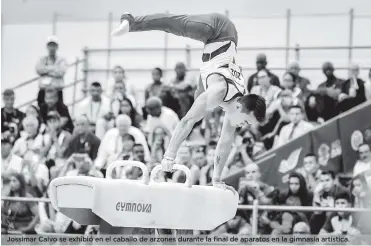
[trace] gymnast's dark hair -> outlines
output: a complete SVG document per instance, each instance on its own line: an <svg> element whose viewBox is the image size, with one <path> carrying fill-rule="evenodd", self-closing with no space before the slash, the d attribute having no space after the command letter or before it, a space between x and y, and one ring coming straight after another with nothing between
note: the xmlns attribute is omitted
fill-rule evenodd
<svg viewBox="0 0 371 246"><path fill-rule="evenodd" d="M258 122L261 122L265 120L266 112L266 103L264 98L258 95L254 94L248 94L250 95L246 95L240 98L240 102L243 106L245 111L252 111Z"/></svg>

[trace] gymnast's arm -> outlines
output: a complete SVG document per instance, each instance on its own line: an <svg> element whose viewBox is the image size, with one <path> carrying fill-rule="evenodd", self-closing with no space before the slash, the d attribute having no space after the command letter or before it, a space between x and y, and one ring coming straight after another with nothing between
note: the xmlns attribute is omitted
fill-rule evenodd
<svg viewBox="0 0 371 246"><path fill-rule="evenodd" d="M174 159L179 148L181 144L186 138L190 133L195 123L199 121L206 115L207 111L212 110L223 102L223 99L227 90L226 84L223 77L219 75L215 74L208 77L213 86L210 86L207 91L200 94L195 101L191 108L187 113L181 120L175 129L172 135L168 148L164 155L165 157L169 157Z"/></svg>
<svg viewBox="0 0 371 246"><path fill-rule="evenodd" d="M204 86L203 86L201 77L200 75L199 79L195 93L194 97L195 101L201 93L202 94L205 90Z"/></svg>
<svg viewBox="0 0 371 246"><path fill-rule="evenodd" d="M226 163L230 152L231 152L231 148L234 141L235 137L236 128L235 127L231 125L230 120L228 116L228 114L226 114L223 121L223 124L220 137L216 148L214 162L214 169L212 181L215 182L219 182L221 181L221 177L225 163Z"/></svg>

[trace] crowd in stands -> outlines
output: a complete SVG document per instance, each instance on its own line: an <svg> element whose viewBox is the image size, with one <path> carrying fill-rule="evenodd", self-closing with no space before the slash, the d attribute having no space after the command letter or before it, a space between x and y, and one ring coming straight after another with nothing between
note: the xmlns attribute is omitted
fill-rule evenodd
<svg viewBox="0 0 371 246"><path fill-rule="evenodd" d="M196 80L190 76L182 62L175 65L175 77L170 81L164 81L162 68L153 68L151 81L142 95L135 90L135 81L126 78L124 68L118 65L112 69L112 78L107 81L89 81L88 97L76 104L73 116L63 100L63 79L66 68L66 60L58 54L58 39L51 37L47 43L48 54L40 59L35 69L40 78L40 89L36 105L30 105L22 112L13 106L17 95L10 88L2 92L4 104L1 112L2 197L48 197L48 185L54 178L64 176L91 176L101 178L105 177L107 165L116 160L135 160L145 163L150 171L160 163L173 131L178 123L192 106ZM245 176L240 179L238 190L241 204L251 204L257 199L260 204L285 205L289 206L350 207L364 208L370 206L371 199L366 176L371 175L371 156L370 145L364 144L359 146L359 161L355 164L353 176L347 184L341 184L337 174L330 170L322 170L317 162L318 156L309 153L304 159L302 168L290 174L286 190L281 190L260 181L260 171L255 159L266 151L285 144L342 113L366 101L371 99L371 69L366 82L359 77L359 67L353 64L349 69L349 79L338 78L333 63L325 62L321 68L327 80L314 89L310 80L301 76L299 62L292 62L281 79L268 69L267 56L259 54L256 60L257 71L246 79L248 91L264 97L267 103L267 116L265 121L258 125L239 129L223 172L223 178L241 170L245 170ZM370 234L370 225L360 213L339 212L329 213L320 212L260 211L258 230L260 234ZM2 233L16 232L28 234L39 233L95 233L99 228L82 226L56 211L47 203L30 203L2 200ZM217 108L196 124L177 154L177 164L185 165L191 170L193 185L210 185L212 176L214 155L223 119L223 111ZM252 234L251 210L240 210L234 219L209 232L196 232L215 235L226 234ZM137 179L141 177L141 170L135 166L114 171L115 178ZM165 182L185 182L184 173L160 173L159 179ZM137 99L143 95L146 105L139 105Z"/></svg>

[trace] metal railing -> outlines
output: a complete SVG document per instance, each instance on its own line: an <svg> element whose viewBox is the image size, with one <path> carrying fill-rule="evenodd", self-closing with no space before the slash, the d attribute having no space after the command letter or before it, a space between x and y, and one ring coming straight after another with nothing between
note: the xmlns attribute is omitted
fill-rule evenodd
<svg viewBox="0 0 371 246"><path fill-rule="evenodd" d="M277 15L257 16L250 15L240 16L230 16L230 18L237 18L249 20L250 19L277 19L286 20L282 32L284 36L284 46L268 47L239 47L239 52L248 51L283 51L284 62L282 67L269 67L273 70L286 70L290 60L290 52L295 52L295 60L300 61L301 57L301 51L314 50L339 50L347 51L344 57L344 64L348 64L352 62L354 56L353 51L363 49L371 49L371 45L361 46L355 45L355 38L354 31L355 27L360 27L355 24L355 19L371 19L371 15L357 15L353 9L349 9L349 12L333 13L294 13L291 9L287 9L285 12ZM304 18L342 17L349 23L344 26L344 31L347 37L346 45L342 46L304 46L294 45L292 35L294 30L293 25L296 19ZM85 52L86 57L95 53L106 53L106 61L103 67L95 68L89 68L85 72L100 72L108 74L111 69L112 59L112 54L116 52L151 52L156 51L160 53L163 59L163 67L165 72L174 69L168 67L169 53L174 52L184 51L186 64L190 71L194 71L199 70L191 65L191 53L195 51L201 52L202 48L192 48L188 45L184 48L169 48L169 34L164 32L164 43L162 48L128 48L126 49L112 48L112 40L110 34L112 27L119 18L111 12L105 20L107 23L108 36L107 34L107 44L106 48L96 49L86 49ZM151 70L153 68L147 68L135 69L125 68L127 71L142 72ZM321 70L321 64L317 67L302 67L302 70ZM61 18L57 18L52 21L59 22L68 21L68 17L65 18L61 16ZM248 71L257 69L254 67L243 67L243 69ZM335 67L340 70L348 69L348 67ZM225 13L228 17L230 12L226 9ZM57 28L54 33L58 33Z"/></svg>
<svg viewBox="0 0 371 246"><path fill-rule="evenodd" d="M183 48L112 48L84 49L84 55L86 60L94 60L94 56L107 61L104 63L87 65L83 70L85 75L90 80L95 79L94 76L101 78L106 77L107 80L112 69L110 66L112 54L122 54L122 57L135 57L135 53L142 54L146 52L150 52L160 60L162 56L164 66L163 68L164 76L168 78L175 69L172 67L167 67L168 60L173 54L177 54L179 61L184 61L188 71L195 74L199 72L200 59L194 59L200 57L203 49L198 47L192 47L188 45ZM260 47L239 47L238 52L240 57L239 61L244 60L243 64L252 64L250 65L242 65L242 69L246 74L250 74L256 71L255 63L246 61L245 58L245 54L256 53L260 51L266 53L272 51L274 52L279 51L283 61L281 66L276 66L270 65L269 69L274 72L278 72L276 75L280 76L286 70L290 60L294 60L299 62L303 59L305 60L312 51L340 51L336 53L342 54L339 60L344 65L335 66L337 71L348 71L349 67L347 64L351 61L350 55L347 59L344 51L356 51L364 50L370 53L371 49L371 45L355 46L302 46L298 45L286 47L282 46ZM301 71L307 72L306 77L316 85L320 82L319 77L323 62L326 62L326 57L320 61L315 66L301 63ZM132 66L125 66L125 70L129 75L131 81L139 81L144 82L141 76L137 77L138 73L143 74L150 74L153 69L151 65ZM361 72L370 69L371 64L363 64L359 67ZM129 59L126 62L124 58L121 62L124 64L130 64ZM253 57L250 55L246 55L246 57ZM183 52L184 56L180 53Z"/></svg>
<svg viewBox="0 0 371 246"><path fill-rule="evenodd" d="M277 19L284 20L285 25L282 28L282 34L284 38L284 46L268 47L239 47L239 51L243 52L266 51L278 51L282 52L282 66L276 67L272 66L268 67L273 70L285 71L292 55L299 61L302 59L302 51L317 50L332 50L347 51L342 58L345 64L352 62L354 56L353 51L366 49L371 51L371 45L361 46L354 45L357 41L354 33L354 29L364 28L356 23L355 20L360 19L371 19L371 15L357 15L353 8L346 12L336 13L296 13L289 9L285 11L279 14L271 15L256 15L230 16L229 11L225 9L225 14L233 20L233 18L246 19L246 21L254 19ZM173 71L172 65L169 69L169 52L175 52L184 51L186 64L190 71L198 71L198 64L192 64L193 56L192 52L201 52L202 48L197 48L189 46L182 48L170 48L170 41L168 33L164 33L164 42L161 48L136 48L120 49L112 48L112 38L110 34L112 29L119 17L116 13L109 12L105 18L89 18L67 15L55 12L50 23L53 35L59 35L59 24L72 21L76 22L83 21L98 21L107 23L106 29L107 33L105 45L105 48L99 49L84 49L84 61L83 68L85 84L86 86L89 73L104 73L107 79L111 70L113 61L112 55L116 52L138 52L155 51L159 52L158 59L163 59L163 67L165 72ZM301 46L293 44L293 34L295 34L295 29L293 25L297 19L304 18L344 17L345 25L343 22L344 29L347 39L344 46ZM95 53L101 53L105 52L105 57L99 57L104 64L98 67L94 67L90 62L90 56ZM149 72L152 68L145 68L132 68L124 67L127 72ZM311 66L302 66L302 70L306 70L313 71L321 69L321 64L315 67ZM34 78L13 88L15 89L19 88L38 80ZM242 68L246 71L253 71L256 67L246 66ZM343 65L342 67L336 67L337 70L345 70L349 68ZM24 106L34 102L34 100L19 105ZM365 26L365 33L367 30L367 26ZM361 67L362 70L367 67Z"/></svg>
<svg viewBox="0 0 371 246"><path fill-rule="evenodd" d="M85 98L85 96L81 97L83 98L76 99L77 88L77 84L84 83L84 88L88 87L87 86L87 82L85 77L80 79L78 78L78 74L80 67L81 64L83 64L87 63L87 60L83 59L76 58L74 63L69 64L67 65L67 69L74 68L74 77L73 82L67 84L63 87L63 91L64 90L68 88L73 87L73 98L72 102L68 103L67 106L72 106L72 114L74 110L74 105ZM41 77L39 76L38 76L19 84L16 86L10 89L14 90L15 92L20 89L26 86L37 83ZM33 99L25 102L21 104L17 105L17 108L21 108L29 105L36 102L36 98ZM82 67L81 70L83 70Z"/></svg>
<svg viewBox="0 0 371 246"><path fill-rule="evenodd" d="M288 206L266 205L259 205L258 200L254 200L253 205L238 205L238 210L252 210L252 234L257 236L258 230L258 218L259 214L258 214L260 210L269 211L281 211L302 212L316 212L314 211L323 212L371 212L371 208L346 208L324 207L302 206ZM1 200L6 201L34 202L41 203L39 202L51 203L51 200L46 198L39 198L17 197L1 197Z"/></svg>

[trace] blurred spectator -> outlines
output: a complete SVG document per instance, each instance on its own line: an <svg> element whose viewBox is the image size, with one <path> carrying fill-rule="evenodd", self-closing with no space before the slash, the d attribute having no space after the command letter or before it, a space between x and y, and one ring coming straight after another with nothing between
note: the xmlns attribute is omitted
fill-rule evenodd
<svg viewBox="0 0 371 246"><path fill-rule="evenodd" d="M121 152L123 143L122 137L127 134L131 134L134 138L136 143L142 144L145 150L145 159L148 160L150 159L150 154L147 143L145 137L141 131L137 128L131 126L131 120L129 116L125 115L119 115L116 119L116 128L111 129L107 131L102 140L99 148L97 157L95 161L95 166L99 169L103 170L104 175L106 167L110 162L114 161Z"/></svg>
<svg viewBox="0 0 371 246"><path fill-rule="evenodd" d="M181 117L181 108L179 100L175 95L176 94L173 87L168 85L164 85L161 92L161 96L160 97L164 106L173 110L178 116L179 117ZM147 114L146 116L146 112L144 109L143 115L146 117L144 117L146 120Z"/></svg>
<svg viewBox="0 0 371 246"><path fill-rule="evenodd" d="M44 164L45 158L44 158L49 148L45 144L43 135L39 134L38 120L33 116L26 116L23 121L23 127L25 131L25 134L15 142L14 146L11 153L19 156L23 158L22 165L22 172L24 175L30 193L35 196L41 197L49 181L49 175L48 168Z"/></svg>
<svg viewBox="0 0 371 246"><path fill-rule="evenodd" d="M277 99L279 94L282 90L277 86L275 85L270 81L274 78L272 76L267 69L261 69L254 75L257 81L257 85L255 85L250 89L250 93L252 94L256 94L263 97L266 101L267 108L274 100L276 100Z"/></svg>
<svg viewBox="0 0 371 246"><path fill-rule="evenodd" d="M38 197L42 197L47 188L49 181L49 172L48 168L44 163L44 159L40 159L40 155L36 151L32 150L28 150L24 156L22 164L23 164L22 174L24 175L27 186L27 191L32 195Z"/></svg>
<svg viewBox="0 0 371 246"><path fill-rule="evenodd" d="M47 162L49 167L54 165L58 170L63 166L64 162L64 153L68 147L72 138L70 133L62 129L61 126L60 115L55 111L50 111L47 116L47 121L48 131L44 137L44 141L46 145L46 149L47 153L46 156Z"/></svg>
<svg viewBox="0 0 371 246"><path fill-rule="evenodd" d="M81 115L76 117L75 122L75 127L73 135L71 140L64 153L64 158L69 158L72 154L77 153L86 153L93 160L95 160L97 156L99 145L100 147L100 140L93 133L89 131L89 121L86 115Z"/></svg>
<svg viewBox="0 0 371 246"><path fill-rule="evenodd" d="M43 135L46 131L46 124L44 124L42 119L40 111L38 107L33 105L29 105L25 112L25 115L28 116L32 116L37 118L39 122L39 133ZM25 133L23 132L25 131L21 132L21 136Z"/></svg>
<svg viewBox="0 0 371 246"><path fill-rule="evenodd" d="M14 142L20 135L20 130L22 121L25 115L24 113L15 108L14 107L15 96L13 90L8 89L3 92L3 98L4 106L1 110L1 129L2 135L8 137L10 141Z"/></svg>
<svg viewBox="0 0 371 246"><path fill-rule="evenodd" d="M305 104L305 111L309 122L314 122L322 124L324 123L324 120L319 113L319 112L317 109L316 99L316 95L312 93L306 98L308 99L304 102Z"/></svg>
<svg viewBox="0 0 371 246"><path fill-rule="evenodd" d="M213 170L215 153L216 147L216 142L210 142L206 149L206 165L201 168L200 173L200 185L206 185L212 182L212 174Z"/></svg>
<svg viewBox="0 0 371 246"><path fill-rule="evenodd" d="M290 91L282 91L279 95L279 99L275 100L267 110L266 118L265 122L261 123L258 129L262 136L261 139L265 145L266 149L271 149L277 136L281 133L282 127L290 123L290 108L294 105L294 100Z"/></svg>
<svg viewBox="0 0 371 246"><path fill-rule="evenodd" d="M308 224L304 222L299 222L295 224L293 228L293 235L296 237L303 235L310 235L310 229Z"/></svg>
<svg viewBox="0 0 371 246"><path fill-rule="evenodd" d="M270 219L264 214L259 218L262 222L262 223L267 225L271 231L271 234L274 235L288 234L292 234L293 229L294 225L300 222L308 223L308 221L304 213L300 212L288 211L281 211L283 212L279 212ZM300 200L296 198L298 197L292 196L290 196L285 200L283 205L290 206L300 206Z"/></svg>
<svg viewBox="0 0 371 246"><path fill-rule="evenodd" d="M288 199L294 199L298 201L294 202L300 206L310 206L312 205L313 195L310 191L308 191L306 182L304 178L301 174L294 172L289 175L288 189L284 192L280 194L280 204L286 204Z"/></svg>
<svg viewBox="0 0 371 246"><path fill-rule="evenodd" d="M131 166L132 165L128 165L124 167L123 166L121 176L120 178L124 178L133 180L137 180L141 178L143 173L139 167ZM144 157L144 149L142 145L140 144L134 144L132 148L132 160L141 162L142 163L146 164Z"/></svg>
<svg viewBox="0 0 371 246"><path fill-rule="evenodd" d="M295 104L297 104L297 101L302 101L302 99L304 99L302 90L301 90L299 86L297 86L297 76L294 74L290 72L286 72L283 76L282 86L284 90L289 91L292 93L292 97L296 100Z"/></svg>
<svg viewBox="0 0 371 246"><path fill-rule="evenodd" d="M222 178L233 174L240 171L242 169L248 164L253 162L246 152L246 144L242 144L241 138L237 138L235 144L232 148L229 154L225 165L222 174Z"/></svg>
<svg viewBox="0 0 371 246"><path fill-rule="evenodd" d="M59 42L58 38L54 36L50 36L47 40L47 45L48 55L42 57L39 61L36 66L36 70L37 74L41 77L39 81L39 87L40 89L38 94L37 101L40 108L45 101L45 86L52 86L58 90L58 101L63 102L63 96L62 92L64 85L64 76L67 69L67 64L66 59L57 55L57 51L59 47Z"/></svg>
<svg viewBox="0 0 371 246"><path fill-rule="evenodd" d="M318 207L334 207L335 203L335 195L339 192L346 192L345 188L337 184L335 178L335 172L328 170L323 170L320 176L320 182L317 186L314 191L313 200L313 206ZM310 223L311 230L312 234L318 234L318 233L325 222L326 218L326 213L322 212L314 212L311 218Z"/></svg>
<svg viewBox="0 0 371 246"><path fill-rule="evenodd" d="M127 115L131 118L132 122L132 126L137 127L135 128L140 128L143 120L143 118L137 111L130 100L127 98L123 98L123 99L121 102L120 107L119 114L123 114Z"/></svg>
<svg viewBox="0 0 371 246"><path fill-rule="evenodd" d="M356 229L358 220L357 222L356 218L349 212L333 212L327 219L325 223L320 232L320 234L343 235L360 235L360 231ZM338 208L347 208L351 207L351 199L348 193L344 191L340 192L337 192L334 199L335 207Z"/></svg>
<svg viewBox="0 0 371 246"><path fill-rule="evenodd" d="M258 75L259 71L263 70L267 70L266 71L270 80L269 82L273 85L280 87L280 82L278 77L272 73L267 69L267 58L265 54L261 53L262 54L258 54L256 58L256 62L257 72L250 76L247 83L247 88L250 93L251 91L251 89L258 84Z"/></svg>
<svg viewBox="0 0 371 246"><path fill-rule="evenodd" d="M62 101L58 101L57 95L57 91L55 89L51 88L46 88L45 91L45 103L43 103L40 107L40 111L44 124L47 120L47 116L50 111L57 111L61 117L61 123L62 129L63 129L71 133L73 132L73 128L74 128L72 120L68 110L68 108Z"/></svg>
<svg viewBox="0 0 371 246"><path fill-rule="evenodd" d="M107 85L106 90L106 95L110 98L112 98L115 94L115 93L118 89L117 87L116 89L116 84L121 86L120 87L120 92L126 97L132 97L136 102L136 96L135 89L133 85L127 82L127 77L126 79L125 71L122 67L117 65L113 68L112 73L112 78L109 79L106 84Z"/></svg>
<svg viewBox="0 0 371 246"><path fill-rule="evenodd" d="M148 143L151 149L151 162L156 163L161 163L163 156L168 145L170 140L170 134L167 130L160 126L158 126L149 134L148 139Z"/></svg>
<svg viewBox="0 0 371 246"><path fill-rule="evenodd" d="M370 208L371 206L371 195L369 187L365 178L363 175L356 175L352 180L350 186L350 190L352 201L353 207L358 208Z"/></svg>
<svg viewBox="0 0 371 246"><path fill-rule="evenodd" d="M96 169L97 168L93 165L93 161L90 158L86 153L74 153L69 159L67 162L67 166L68 166L66 176L89 176L99 178L103 178L103 173Z"/></svg>
<svg viewBox="0 0 371 246"><path fill-rule="evenodd" d="M328 207L333 207L334 205L334 197L336 192L343 191L344 189L343 187L335 183L335 175L333 171L329 171L325 170L321 172L320 178L320 182L315 189L314 194L313 202L313 206Z"/></svg>
<svg viewBox="0 0 371 246"><path fill-rule="evenodd" d="M371 100L371 70L370 68L368 75L368 81L365 82L365 96L367 100Z"/></svg>
<svg viewBox="0 0 371 246"><path fill-rule="evenodd" d="M243 144L245 148L244 149L251 160L255 160L256 157L264 153L266 150L263 143L258 141L256 136L251 130L247 130L243 132L242 146Z"/></svg>
<svg viewBox="0 0 371 246"><path fill-rule="evenodd" d="M363 173L367 173L367 174L371 173L371 153L370 146L366 143L362 143L364 144L359 145L358 149L359 159L354 166L353 171L353 175L354 177L358 175Z"/></svg>
<svg viewBox="0 0 371 246"><path fill-rule="evenodd" d="M156 127L160 126L164 128L167 132L172 133L174 129L175 129L179 122L179 119L176 113L170 109L162 105L161 99L157 97L152 97L147 100L146 105L146 110L148 113L148 115L145 127L144 127L146 132L151 133Z"/></svg>
<svg viewBox="0 0 371 246"><path fill-rule="evenodd" d="M122 138L122 147L121 151L116 158L118 160L132 160L133 158L133 148L135 144L135 140L133 136L127 133L128 134L124 134L121 138Z"/></svg>
<svg viewBox="0 0 371 246"><path fill-rule="evenodd" d="M317 161L317 157L312 153L308 153L303 159L303 166L297 169L296 172L300 173L305 179L306 181L307 187L309 191L313 192L319 181L319 176L321 172L320 167L320 166Z"/></svg>
<svg viewBox="0 0 371 246"><path fill-rule="evenodd" d="M103 117L107 117L111 111L110 99L103 95L102 94L102 85L98 82L93 82L90 86L90 95L86 98L80 102L75 105L75 114L74 118L80 115L84 114L88 117L90 125L94 130L98 119Z"/></svg>
<svg viewBox="0 0 371 246"><path fill-rule="evenodd" d="M216 236L237 235L251 235L252 231L251 227L243 217L240 211L236 211L236 216L232 219L223 224L217 228L212 232L211 232L210 236Z"/></svg>
<svg viewBox="0 0 371 246"><path fill-rule="evenodd" d="M206 145L201 144L197 144L193 146L192 147L192 162L200 168L200 170L207 164L206 157Z"/></svg>
<svg viewBox="0 0 371 246"><path fill-rule="evenodd" d="M162 78L163 76L163 72L161 68L160 68L157 67L152 70L152 78L153 82L147 86L146 90L145 91L145 101L146 101L151 97L160 97L163 86Z"/></svg>
<svg viewBox="0 0 371 246"><path fill-rule="evenodd" d="M133 147L133 160L138 161L144 163L145 163L145 156L144 149L143 145L139 144L135 144Z"/></svg>
<svg viewBox="0 0 371 246"><path fill-rule="evenodd" d="M257 140L253 132L249 130L245 130L242 136L237 136L234 146L232 148L225 165L223 172L224 175L230 175L239 171L243 168L249 164L253 163L256 157L260 155L265 152L265 148L263 143L255 141Z"/></svg>
<svg viewBox="0 0 371 246"><path fill-rule="evenodd" d="M197 84L197 82L195 79L195 77L189 75L189 74L187 71L186 65L182 62L178 62L175 67L175 72L176 76L175 77L171 82L172 85L178 85L184 83L189 85L193 88L195 88ZM194 94L190 92L190 96L191 95Z"/></svg>
<svg viewBox="0 0 371 246"><path fill-rule="evenodd" d="M322 83L318 86L317 90L313 91L312 92L307 101L308 106L312 109L311 116L315 121L319 120L321 122L329 120L335 116L339 113L337 105L339 94L340 96L340 90L339 88L343 82L343 80L337 78L334 74L334 70L333 63L327 62L322 65L322 70L327 79Z"/></svg>
<svg viewBox="0 0 371 246"><path fill-rule="evenodd" d="M4 224L7 232L17 231L22 233L31 234L35 234L34 230L35 226L38 221L38 208L37 203L28 202L12 201L4 201L1 208L2 216L2 224ZM8 182L10 187L10 193L6 196L15 197L32 197L26 190L26 183L25 179L23 175L18 173L13 173L8 176L8 180L5 182Z"/></svg>
<svg viewBox="0 0 371 246"><path fill-rule="evenodd" d="M40 154L42 158L46 153L43 136L39 133L38 128L39 130L39 123L37 118L33 116L28 116L24 118L22 122L25 133L22 137L17 140L16 141L12 150L12 154L13 153L22 157L25 155L28 150L33 150Z"/></svg>
<svg viewBox="0 0 371 246"><path fill-rule="evenodd" d="M136 108L136 101L135 97L127 92L124 82L117 82L114 84L114 88L113 95L109 98L111 98L111 112L112 112L114 116L120 115L121 103L125 98L129 100L131 100L130 101L134 108Z"/></svg>
<svg viewBox="0 0 371 246"><path fill-rule="evenodd" d="M310 87L310 82L307 78L300 76L300 64L297 62L293 62L289 65L288 70L288 71L296 76L295 82L296 82L297 87L301 89L302 95L302 100L305 101L310 92L310 91L308 88L309 85Z"/></svg>
<svg viewBox="0 0 371 246"><path fill-rule="evenodd" d="M179 149L176 156L176 163L178 164L187 166L190 170L191 171L191 175L192 185L196 185L199 184L200 176L200 167L195 164L192 160L192 154L191 149L188 145L184 144L182 144ZM184 172L180 170L176 170L173 174L172 178L174 182L180 183L184 183L186 179Z"/></svg>
<svg viewBox="0 0 371 246"><path fill-rule="evenodd" d="M137 128L141 128L143 119L141 115L137 112L132 103L132 101L127 98L122 98L122 100L120 100L120 103L117 114L119 115L121 114L128 115L130 118L133 126ZM114 127L115 127L115 115L111 113L106 114L103 118L99 118L96 125L96 130L95 132L97 137L102 138L107 131L108 130Z"/></svg>
<svg viewBox="0 0 371 246"><path fill-rule="evenodd" d="M251 193L254 198L254 199L258 199L260 204L267 204L268 202L272 200L266 196L272 192L273 192L274 188L271 186L266 184L260 180L261 176L259 168L257 164L253 163L248 163L244 169L245 175L239 179L239 186L238 191L243 193L245 188L246 189Z"/></svg>
<svg viewBox="0 0 371 246"><path fill-rule="evenodd" d="M2 163L1 168L1 172L2 176L12 172L20 173L21 172L23 167L22 164L23 159L17 155L12 153L11 152L13 145L13 144L8 137L2 136L1 141L1 158L2 156L1 163Z"/></svg>
<svg viewBox="0 0 371 246"><path fill-rule="evenodd" d="M39 208L40 222L35 229L37 233L38 234L53 233L57 233L80 234L84 234L84 233L86 226L82 226L76 222L59 212L56 213L55 216L48 216L48 214L45 208L45 204L43 203L39 203Z"/></svg>
<svg viewBox="0 0 371 246"><path fill-rule="evenodd" d="M339 96L339 108L340 112L344 112L366 101L366 98L365 83L362 79L358 78L359 74L359 66L355 64L352 64L349 69L349 79L347 80L343 83L339 85L340 91L341 89L341 93Z"/></svg>
<svg viewBox="0 0 371 246"><path fill-rule="evenodd" d="M181 84L177 84L173 87L175 90L175 95L178 99L180 108L178 113L179 117L179 118L183 118L187 113L193 104L194 102L193 88L188 84L186 83L179 83Z"/></svg>
<svg viewBox="0 0 371 246"><path fill-rule="evenodd" d="M314 128L313 125L303 120L303 109L299 106L291 106L290 111L290 121L291 123L282 127L276 146L280 146L285 144L292 140L301 136L310 131Z"/></svg>
<svg viewBox="0 0 371 246"><path fill-rule="evenodd" d="M249 163L244 169L244 173L245 171L244 177L241 177L240 180L240 188L243 186L246 181L259 181L261 176L259 168L257 164L253 163Z"/></svg>
<svg viewBox="0 0 371 246"><path fill-rule="evenodd" d="M48 169L43 163L47 152L47 148L44 143L44 139L42 135L38 131L38 120L33 116L28 116L24 118L22 123L25 130L25 134L15 142L14 146L11 153L19 156L23 158L22 165L22 172L24 175L26 182L29 186L30 190L29 191L32 195L37 196L41 196L45 188L49 181L49 174Z"/></svg>

